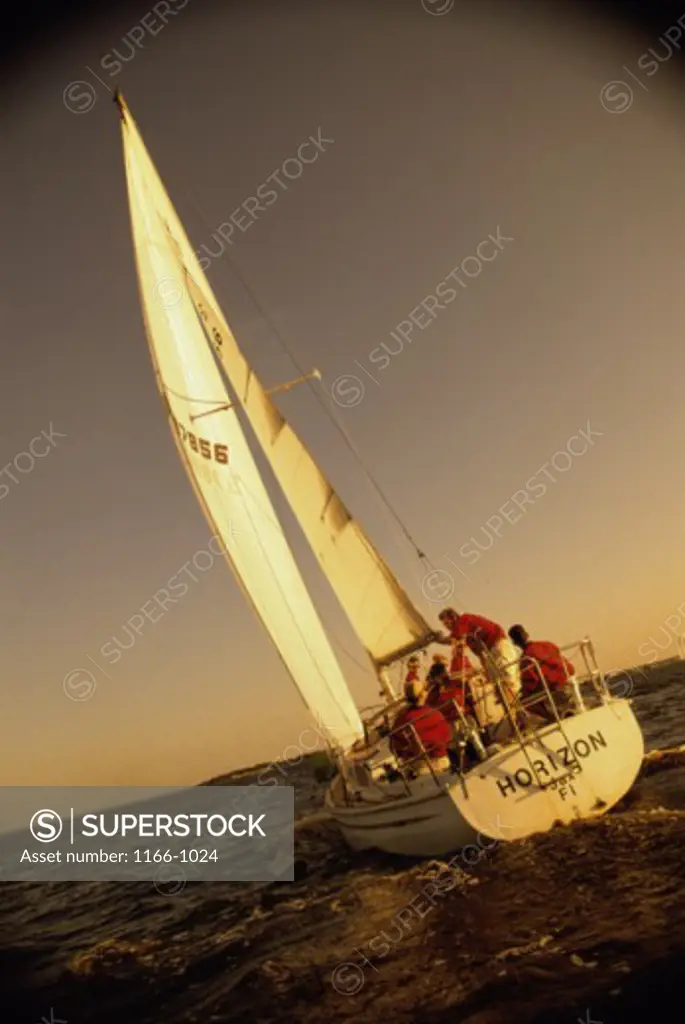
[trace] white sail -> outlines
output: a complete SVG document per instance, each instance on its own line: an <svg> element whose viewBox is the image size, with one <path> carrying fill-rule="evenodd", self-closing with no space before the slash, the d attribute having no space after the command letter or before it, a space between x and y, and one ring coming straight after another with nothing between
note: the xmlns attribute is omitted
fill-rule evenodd
<svg viewBox="0 0 685 1024"><path fill-rule="evenodd" d="M226 387L192 302L176 288L181 277L180 250L187 242L128 110L120 99L125 158L134 245L141 297L148 338L158 378L182 457L208 518L221 539L231 565L245 593L266 628L304 700L331 741L345 747L364 733L360 717L295 561L239 423L236 409L229 406Z"/></svg>
<svg viewBox="0 0 685 1024"><path fill-rule="evenodd" d="M138 148L146 179L154 189L155 203L180 247L180 257L185 273L175 281L178 289L187 288L191 299L202 316L230 381L281 486L320 564L358 636L373 659L380 664L399 652L428 640L432 629L423 616L415 607L391 571L342 502L303 444L267 395L240 350L161 182L141 143ZM131 122L130 135L135 137L135 128Z"/></svg>

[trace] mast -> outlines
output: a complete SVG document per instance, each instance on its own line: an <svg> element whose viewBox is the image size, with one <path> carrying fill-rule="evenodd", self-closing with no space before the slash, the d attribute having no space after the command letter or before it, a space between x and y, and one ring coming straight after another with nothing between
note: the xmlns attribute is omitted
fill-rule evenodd
<svg viewBox="0 0 685 1024"><path fill-rule="evenodd" d="M328 581L373 664L376 674L393 662L431 642L434 631L404 589L295 432L276 407L239 348L163 184L147 152L135 124L119 92L115 98L145 184L146 195L154 195L160 221L175 245L173 273L184 292L182 306L194 307L234 396L190 412L192 419L206 425L225 415L235 404L241 409Z"/></svg>
<svg viewBox="0 0 685 1024"><path fill-rule="evenodd" d="M126 109L123 97L118 87L117 87L113 95L113 101L117 107L120 119L125 122L126 120Z"/></svg>
<svg viewBox="0 0 685 1024"><path fill-rule="evenodd" d="M345 747L364 734L361 720L252 455L193 304L181 294L170 301L160 284L182 281L179 240L168 227L175 215L120 92L115 97L121 119L132 231L139 293L155 376L165 402L175 442L202 509L223 546L227 560L250 606L255 611L304 700L332 745ZM210 404L217 415L199 418Z"/></svg>
<svg viewBox="0 0 685 1024"><path fill-rule="evenodd" d="M206 280L198 265L195 273L185 263L185 278L189 295L205 324L208 337L213 339L215 350L233 391L324 573L377 670L397 660L409 650L417 650L430 642L434 631L406 593L390 568L346 506L298 436L274 404L240 350Z"/></svg>

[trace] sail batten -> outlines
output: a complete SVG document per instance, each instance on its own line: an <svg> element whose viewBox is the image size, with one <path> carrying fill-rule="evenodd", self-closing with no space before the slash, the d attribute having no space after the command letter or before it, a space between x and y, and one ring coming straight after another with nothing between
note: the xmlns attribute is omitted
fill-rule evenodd
<svg viewBox="0 0 685 1024"><path fill-rule="evenodd" d="M186 237L129 112L119 96L132 231L143 317L158 384L164 399L177 448L205 514L222 543L228 561L250 606L260 619L305 702L330 742L345 747L363 734L361 720L251 452L208 341L205 324L196 307L178 287L183 281ZM202 415L212 403L212 415Z"/></svg>

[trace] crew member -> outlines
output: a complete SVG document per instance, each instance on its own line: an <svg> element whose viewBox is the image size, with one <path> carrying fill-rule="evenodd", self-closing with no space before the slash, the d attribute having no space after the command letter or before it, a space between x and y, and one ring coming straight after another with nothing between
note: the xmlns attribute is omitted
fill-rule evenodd
<svg viewBox="0 0 685 1024"><path fill-rule="evenodd" d="M452 722L459 718L458 712L452 701L454 701L464 713L472 711L470 698L467 690L466 681L463 674L453 675L447 671L446 660L438 654L435 658L426 680L428 687L425 702L427 706L436 707L447 705L441 709L445 717Z"/></svg>
<svg viewBox="0 0 685 1024"><path fill-rule="evenodd" d="M472 761L483 760L486 755L474 714L473 700L465 678L452 676L447 670L445 659L438 655L434 658L434 663L428 674L427 681L429 685L425 701L426 706L438 709L453 727L453 748L455 752L464 746L466 751ZM458 767L458 762L448 750L451 761ZM461 716L457 707L462 711Z"/></svg>
<svg viewBox="0 0 685 1024"><path fill-rule="evenodd" d="M537 696L541 698L535 705L535 712L548 721L555 721L554 711L546 697L543 680L547 685L561 716L569 710L570 704L569 684L574 676L575 670L573 665L561 652L555 644L545 641L531 641L527 632L521 624L510 627L509 635L514 644L521 650L520 671L523 697L527 699Z"/></svg>
<svg viewBox="0 0 685 1024"><path fill-rule="evenodd" d="M419 681L420 660L418 656L412 656L408 659L407 666L407 674L405 680L405 684Z"/></svg>
<svg viewBox="0 0 685 1024"><path fill-rule="evenodd" d="M441 672L443 668L446 668L447 664L447 658L441 654L434 654L433 656L431 669L429 670L428 677L430 677L433 672Z"/></svg>
<svg viewBox="0 0 685 1024"><path fill-rule="evenodd" d="M466 644L472 652L478 656L487 676L491 677L493 668L497 671L505 694L510 704L514 703L521 686L518 663L518 652L500 625L479 615L468 613L459 614L452 608L445 608L438 617L449 632L448 636L437 635L436 640L447 645L458 641Z"/></svg>
<svg viewBox="0 0 685 1024"><path fill-rule="evenodd" d="M423 752L431 759L432 767L435 772L447 771L450 767L447 750L452 738L452 729L443 714L434 708L423 706L422 691L416 681L405 684L406 706L398 714L393 722L390 749L400 763L407 764L417 775L431 771Z"/></svg>

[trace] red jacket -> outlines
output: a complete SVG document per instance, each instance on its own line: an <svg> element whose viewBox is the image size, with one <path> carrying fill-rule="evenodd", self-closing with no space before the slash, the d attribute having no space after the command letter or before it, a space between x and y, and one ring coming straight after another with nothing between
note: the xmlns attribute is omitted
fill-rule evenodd
<svg viewBox="0 0 685 1024"><path fill-rule="evenodd" d="M393 734L390 740L390 748L399 760L408 761L421 756L421 749L411 728L403 729L402 726L412 724L427 754L433 758L445 756L447 747L452 738L451 729L445 717L438 711L431 707L409 707L402 710L393 723Z"/></svg>
<svg viewBox="0 0 685 1024"><path fill-rule="evenodd" d="M447 684L434 684L429 688L426 698L426 705L433 708L439 709L447 721L453 722L459 719L458 713L452 701L456 702L462 711L466 711L468 698L465 683L460 679L450 679Z"/></svg>
<svg viewBox="0 0 685 1024"><path fill-rule="evenodd" d="M521 653L520 670L523 695L530 695L542 689L540 673L550 689L560 688L568 682L568 675L573 675L575 671L573 664L565 658L557 646L550 642L540 641L534 641L528 643ZM537 667L531 659L538 663Z"/></svg>
<svg viewBox="0 0 685 1024"><path fill-rule="evenodd" d="M465 613L460 615L458 620L451 631L452 639L464 639L472 652L479 656L482 652L482 646L492 649L497 642L505 638L505 632L501 626L479 615Z"/></svg>

